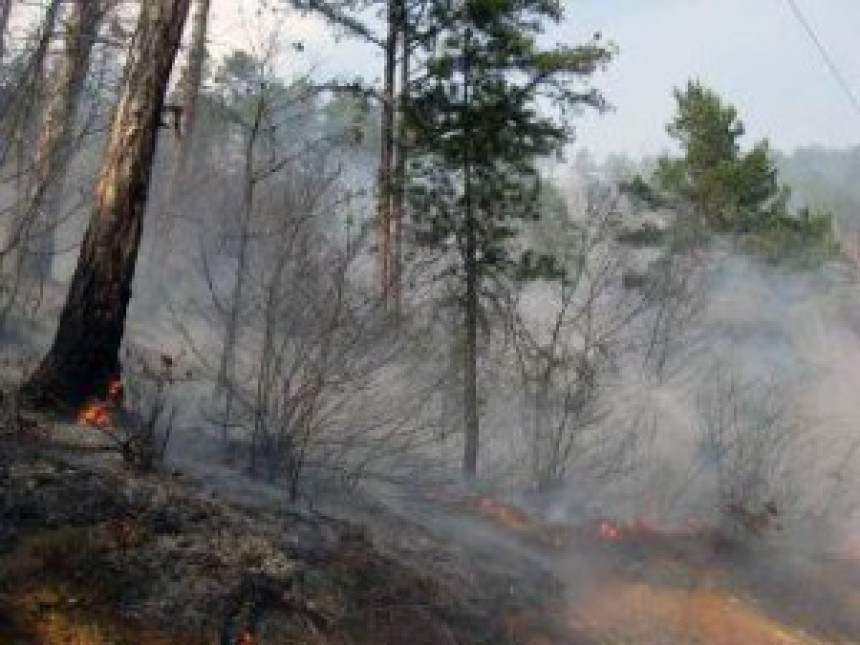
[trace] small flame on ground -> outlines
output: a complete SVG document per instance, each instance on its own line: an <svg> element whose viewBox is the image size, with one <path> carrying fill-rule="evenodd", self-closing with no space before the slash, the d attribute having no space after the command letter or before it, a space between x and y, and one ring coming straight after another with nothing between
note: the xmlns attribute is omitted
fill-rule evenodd
<svg viewBox="0 0 860 645"><path fill-rule="evenodd" d="M78 423L100 428L104 428L110 426L112 422L111 416L106 403L98 401L94 401L84 405L79 412L77 419Z"/></svg>
<svg viewBox="0 0 860 645"><path fill-rule="evenodd" d="M77 417L77 423L99 428L107 428L113 424L113 420L110 411L111 404L120 402L124 392L123 382L119 376L114 376L109 379L107 386L107 397L106 401L94 400L87 403L79 410Z"/></svg>

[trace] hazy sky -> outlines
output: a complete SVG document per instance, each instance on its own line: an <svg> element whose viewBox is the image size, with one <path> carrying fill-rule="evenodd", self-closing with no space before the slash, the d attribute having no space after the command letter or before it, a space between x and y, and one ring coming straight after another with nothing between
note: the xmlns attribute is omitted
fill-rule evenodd
<svg viewBox="0 0 860 645"><path fill-rule="evenodd" d="M552 36L569 43L582 42L597 30L619 47L620 54L607 72L595 79L616 109L610 115L584 117L580 124L578 141L601 155L618 151L639 154L656 154L670 144L663 128L673 109L671 90L692 77L699 77L737 105L752 137L768 137L776 146L785 149L816 143L832 146L860 144L860 117L843 94L785 0L566 0L569 20ZM299 59L289 59L285 64L305 71L311 65L322 73L378 77L382 58L369 48L350 41L333 42L324 26L312 19L285 18L280 25L268 15L258 21L254 11L257 0L214 0L213 38L217 44L239 44L261 27L306 40L306 53ZM856 94L860 97L860 0L795 0L812 24Z"/></svg>

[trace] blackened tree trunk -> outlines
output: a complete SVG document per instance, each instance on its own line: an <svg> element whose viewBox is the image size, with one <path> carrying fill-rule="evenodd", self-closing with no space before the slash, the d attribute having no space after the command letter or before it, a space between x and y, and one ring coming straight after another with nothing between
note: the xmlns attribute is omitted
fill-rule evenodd
<svg viewBox="0 0 860 645"><path fill-rule="evenodd" d="M164 98L191 0L152 0L141 4L140 15L95 192L95 206L52 347L22 390L25 402L62 409L66 405L77 405L91 395L104 395L109 380L119 373L119 353L141 235L156 142Z"/></svg>

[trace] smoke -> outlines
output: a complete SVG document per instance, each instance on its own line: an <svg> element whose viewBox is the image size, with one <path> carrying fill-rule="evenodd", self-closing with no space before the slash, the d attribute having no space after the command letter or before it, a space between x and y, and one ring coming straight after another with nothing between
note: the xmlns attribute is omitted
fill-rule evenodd
<svg viewBox="0 0 860 645"><path fill-rule="evenodd" d="M838 540L859 531L860 456L855 421L860 413L860 404L853 390L858 380L860 342L857 325L856 275L838 262L813 271L793 271L719 249L710 252L702 268L705 293L695 319L674 337L675 352L665 378L657 379L631 361L621 379L605 394L615 400L611 424L627 423L643 432L653 429L646 453L639 456L640 471L609 500L621 514L649 513L656 508L665 521L681 521L692 514L718 523L731 503L759 511L771 500L777 503L783 535L810 536L820 545L830 539Z"/></svg>

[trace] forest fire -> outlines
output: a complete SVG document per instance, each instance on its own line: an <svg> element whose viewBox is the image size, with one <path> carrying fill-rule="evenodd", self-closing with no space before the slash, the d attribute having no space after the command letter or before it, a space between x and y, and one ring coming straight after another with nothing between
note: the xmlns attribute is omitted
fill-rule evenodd
<svg viewBox="0 0 860 645"><path fill-rule="evenodd" d="M109 379L107 386L107 399L103 401L101 400L92 400L87 403L78 411L77 418L77 423L103 429L109 427L113 424L113 417L111 413L111 408L121 402L124 391L123 383L119 376L114 376Z"/></svg>
<svg viewBox="0 0 860 645"><path fill-rule="evenodd" d="M500 502L486 496L477 496L466 499L465 506L471 511L533 544L554 549L561 549L582 538L600 543L639 542L663 538L680 538L691 537L707 532L705 524L697 519L689 519L682 527L668 528L658 527L657 522L643 515L637 517L631 521L625 521L604 517L584 524L572 525L559 525L546 522L511 504Z"/></svg>
<svg viewBox="0 0 860 645"><path fill-rule="evenodd" d="M99 428L104 428L109 427L112 423L112 418L109 409L108 403L100 401L91 401L83 406L80 410L77 416L77 422L81 424Z"/></svg>

